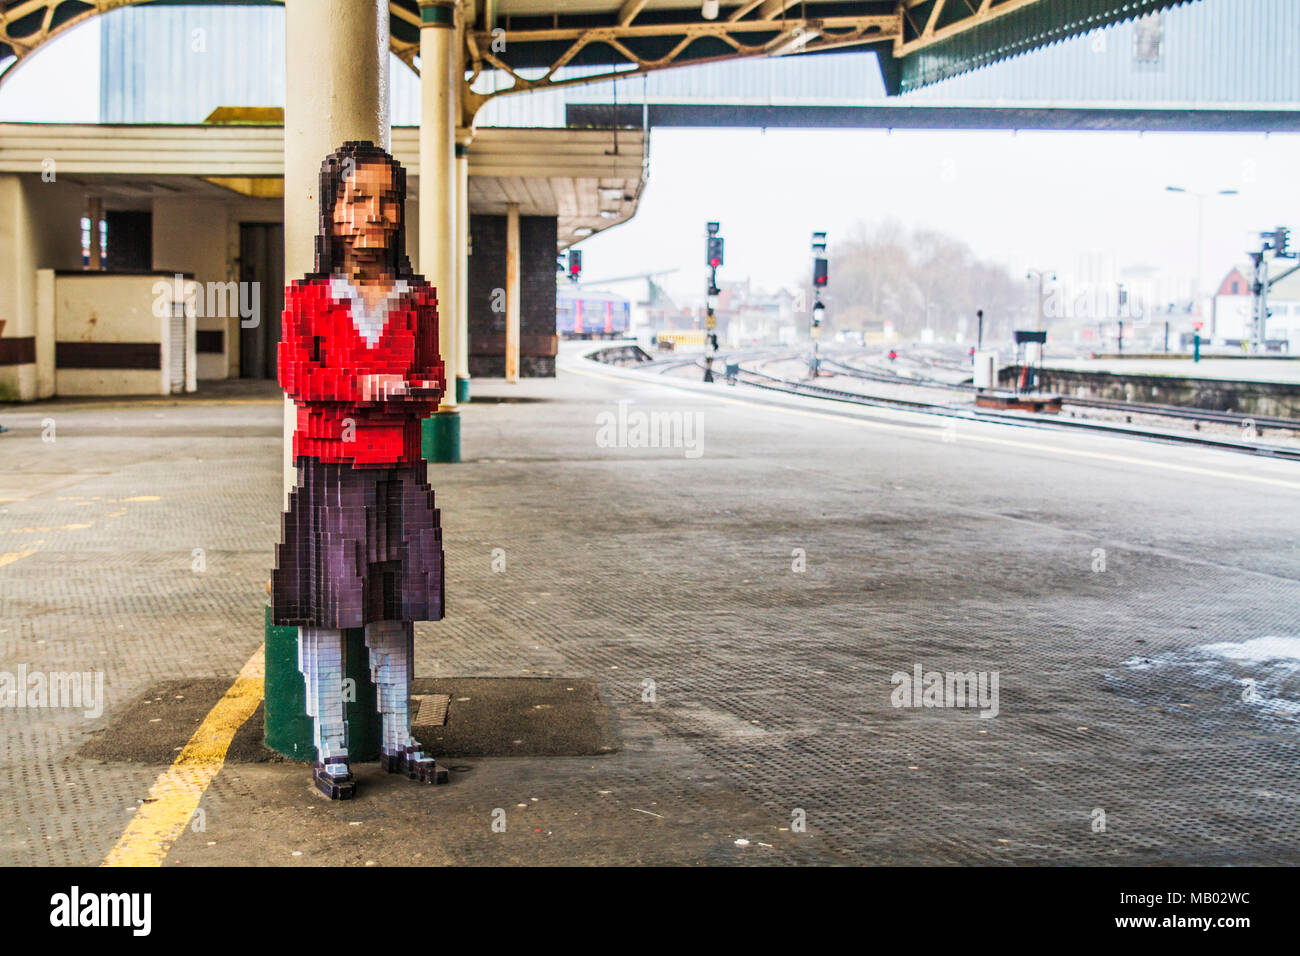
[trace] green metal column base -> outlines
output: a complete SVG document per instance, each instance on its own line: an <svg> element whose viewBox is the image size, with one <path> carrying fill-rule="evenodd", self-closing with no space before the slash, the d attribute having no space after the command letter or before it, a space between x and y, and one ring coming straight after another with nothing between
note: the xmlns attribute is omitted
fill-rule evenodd
<svg viewBox="0 0 1300 956"><path fill-rule="evenodd" d="M457 404L469 403L470 389L470 381L468 377L463 377L457 376L455 380L456 390L456 400Z"/></svg>
<svg viewBox="0 0 1300 956"><path fill-rule="evenodd" d="M316 756L312 719L306 715L304 680L298 668L297 644L298 628L294 626L276 626L272 624L271 608L268 604L265 613L265 703L264 742L270 748L291 759L315 762ZM347 745L350 759L356 761L375 760L379 758L382 735L382 720L377 711L376 690L370 679L368 656L363 629L346 629L344 633L345 716L347 721Z"/></svg>
<svg viewBox="0 0 1300 956"><path fill-rule="evenodd" d="M460 423L458 410L440 410L422 421L422 455L429 463L453 463L461 461Z"/></svg>

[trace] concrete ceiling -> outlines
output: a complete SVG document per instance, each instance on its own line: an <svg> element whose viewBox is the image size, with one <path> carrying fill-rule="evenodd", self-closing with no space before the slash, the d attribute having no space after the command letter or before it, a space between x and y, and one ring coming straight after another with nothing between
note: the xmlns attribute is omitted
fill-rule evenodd
<svg viewBox="0 0 1300 956"><path fill-rule="evenodd" d="M61 180L76 183L124 208L148 209L154 199L180 195L230 198L235 193L204 178L217 177L256 181L283 177L283 129L278 126L110 126L94 124L0 124L0 172L39 174L50 167ZM487 128L478 131L469 148L471 213L504 214L511 203L517 203L521 215L557 216L559 250L591 234L628 220L634 215L648 169L647 134L636 130L517 129ZM408 171L410 195L418 195L419 168L418 129L399 127L392 132L392 152Z"/></svg>

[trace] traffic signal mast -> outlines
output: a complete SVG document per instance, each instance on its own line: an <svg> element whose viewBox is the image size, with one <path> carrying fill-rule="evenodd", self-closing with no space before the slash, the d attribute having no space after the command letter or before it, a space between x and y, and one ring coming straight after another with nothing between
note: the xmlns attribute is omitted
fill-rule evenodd
<svg viewBox="0 0 1300 956"><path fill-rule="evenodd" d="M1269 258L1266 253L1272 252L1272 258L1296 258L1296 253L1291 244L1289 227L1278 226L1274 230L1260 233L1261 244L1260 251L1248 253L1252 261L1254 274L1251 288L1254 299L1251 344L1251 351L1258 354L1266 349L1267 320L1270 316L1268 305L1268 290L1271 282L1280 280L1300 269L1300 264L1270 279L1269 273Z"/></svg>
<svg viewBox="0 0 1300 956"><path fill-rule="evenodd" d="M707 255L708 263L713 271L714 278L716 276L716 270L723 262L723 254L724 242L723 238L711 233L708 238ZM714 230L720 227L717 223L710 223L709 227Z"/></svg>
<svg viewBox="0 0 1300 956"><path fill-rule="evenodd" d="M821 293L828 285L828 261L826 257L826 232L819 231L812 233L813 272L813 290L814 302L811 313L810 336L813 342L813 353L809 364L811 377L816 377L819 373L818 340L821 333L821 325L825 315L825 308L821 298Z"/></svg>
<svg viewBox="0 0 1300 956"><path fill-rule="evenodd" d="M713 353L718 350L718 342L715 330L716 326L715 306L719 290L716 284L716 275L718 267L722 265L724 260L724 240L718 233L721 225L717 222L708 222L706 226L707 232L706 261L710 269L706 301L707 314L705 323L706 335L706 351L711 344ZM704 382L713 382L712 366L713 355L706 352Z"/></svg>

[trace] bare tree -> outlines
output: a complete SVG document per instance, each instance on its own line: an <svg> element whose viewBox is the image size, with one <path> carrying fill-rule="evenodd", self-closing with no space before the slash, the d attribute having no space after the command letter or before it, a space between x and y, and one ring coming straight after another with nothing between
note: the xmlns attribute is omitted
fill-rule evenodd
<svg viewBox="0 0 1300 956"><path fill-rule="evenodd" d="M878 332L888 319L901 334L909 338L927 327L948 338L957 333L963 317L972 336L976 309L983 309L986 316L986 338L996 331L1008 334L1013 326L1029 314L1033 296L1023 282L1016 282L1005 266L978 258L967 243L933 229L910 230L895 220L885 220L872 225L860 221L831 247L831 270L834 305L831 318L836 328Z"/></svg>

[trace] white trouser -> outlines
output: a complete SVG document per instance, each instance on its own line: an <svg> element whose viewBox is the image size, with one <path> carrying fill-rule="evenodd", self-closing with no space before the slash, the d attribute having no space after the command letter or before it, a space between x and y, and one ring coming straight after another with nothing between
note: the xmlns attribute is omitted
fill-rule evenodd
<svg viewBox="0 0 1300 956"><path fill-rule="evenodd" d="M307 714L313 719L314 737L318 761L322 762L335 757L347 758L347 731L343 688L344 650L342 631L338 629L301 627L299 631L298 652L298 665L305 682Z"/></svg>
<svg viewBox="0 0 1300 956"><path fill-rule="evenodd" d="M365 639L369 652L371 676L377 690L377 706L382 718L382 746L386 752L393 753L402 748L419 746L410 735L408 702L413 661L413 624L409 622L383 621L366 625Z"/></svg>

